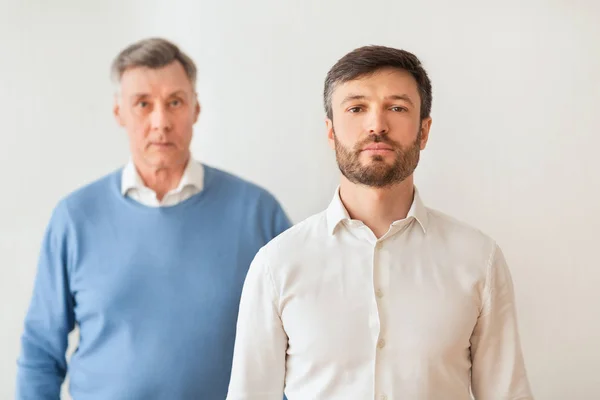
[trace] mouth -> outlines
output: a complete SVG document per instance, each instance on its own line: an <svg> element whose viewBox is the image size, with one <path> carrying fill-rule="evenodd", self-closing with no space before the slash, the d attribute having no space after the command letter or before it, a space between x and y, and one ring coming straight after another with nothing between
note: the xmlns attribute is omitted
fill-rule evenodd
<svg viewBox="0 0 600 400"><path fill-rule="evenodd" d="M150 145L150 147L155 147L161 149L165 149L169 148L173 146L173 144L168 142L151 142Z"/></svg>
<svg viewBox="0 0 600 400"><path fill-rule="evenodd" d="M363 148L360 152L365 152L365 153L374 155L379 154L387 154L394 151L393 148L386 144L380 143L371 143Z"/></svg>

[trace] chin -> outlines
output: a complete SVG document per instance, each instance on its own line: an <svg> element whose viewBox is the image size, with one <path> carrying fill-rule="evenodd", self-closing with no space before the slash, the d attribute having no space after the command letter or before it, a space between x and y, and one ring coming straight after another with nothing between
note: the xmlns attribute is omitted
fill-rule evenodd
<svg viewBox="0 0 600 400"><path fill-rule="evenodd" d="M375 155L370 157L362 163L363 167L379 167L387 165L391 166L393 164L393 160L388 160L384 157L379 155Z"/></svg>
<svg viewBox="0 0 600 400"><path fill-rule="evenodd" d="M178 164L178 163L173 160L173 158L169 157L158 157L154 156L156 157L149 157L145 158L145 160L146 164L154 168L166 168L174 166Z"/></svg>
<svg viewBox="0 0 600 400"><path fill-rule="evenodd" d="M154 151L146 154L145 159L147 164L157 167L169 167L176 166L180 165L187 160L187 154L182 154L181 152L169 151Z"/></svg>

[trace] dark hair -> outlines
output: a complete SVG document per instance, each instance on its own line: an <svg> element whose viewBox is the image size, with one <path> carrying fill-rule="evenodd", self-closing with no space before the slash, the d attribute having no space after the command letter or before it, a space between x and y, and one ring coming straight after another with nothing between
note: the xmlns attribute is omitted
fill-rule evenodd
<svg viewBox="0 0 600 400"><path fill-rule="evenodd" d="M420 114L421 120L430 116L432 100L432 89L430 80L419 59L413 54L407 51L383 46L372 45L358 48L342 57L329 71L325 80L324 93L324 106L328 118L332 120L332 94L338 84L347 82L376 72L384 68L394 68L407 71L413 76L417 83L421 101Z"/></svg>
<svg viewBox="0 0 600 400"><path fill-rule="evenodd" d="M182 65L189 80L195 87L197 70L193 60L179 49L175 44L165 39L159 38L147 38L132 44L120 52L114 60L111 67L111 72L112 78L115 82L119 82L123 74L128 68L141 67L146 67L156 69L166 66L175 61L177 61Z"/></svg>

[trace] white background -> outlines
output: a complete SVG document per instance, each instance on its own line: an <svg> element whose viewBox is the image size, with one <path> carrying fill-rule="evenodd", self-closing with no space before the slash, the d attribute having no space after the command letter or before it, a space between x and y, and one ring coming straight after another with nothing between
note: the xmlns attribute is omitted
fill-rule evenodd
<svg viewBox="0 0 600 400"><path fill-rule="evenodd" d="M125 45L147 36L163 36L176 42L196 60L199 68L199 93L203 106L192 149L198 159L255 181L275 193L295 222L327 207L339 175L326 141L321 88L326 72L340 56L360 45L385 44L416 52L429 72L434 90L432 135L417 173L417 183L427 204L475 225L498 240L509 261L516 289L521 335L530 379L537 400L600 399L600 265L598 258L600 219L600 116L600 2L591 1L402 1L398 0L292 1L174 1L84 2L72 0L2 1L0 11L0 165L2 190L0 198L0 399L12 399L22 323L31 292L40 240L51 211L59 199L76 188L118 168L128 159L126 138L111 117L112 89L109 80L110 61Z"/></svg>

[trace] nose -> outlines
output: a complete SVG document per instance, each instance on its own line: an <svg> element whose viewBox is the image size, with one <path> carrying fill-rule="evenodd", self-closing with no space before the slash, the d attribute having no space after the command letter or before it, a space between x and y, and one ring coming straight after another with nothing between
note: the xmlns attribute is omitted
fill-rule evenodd
<svg viewBox="0 0 600 400"><path fill-rule="evenodd" d="M163 105L153 108L151 118L152 130L162 132L166 132L170 131L172 127L172 123L170 114L167 109Z"/></svg>
<svg viewBox="0 0 600 400"><path fill-rule="evenodd" d="M385 113L379 110L373 110L369 113L369 117L367 120L367 129L370 135L384 135L388 133L389 129L387 119Z"/></svg>

